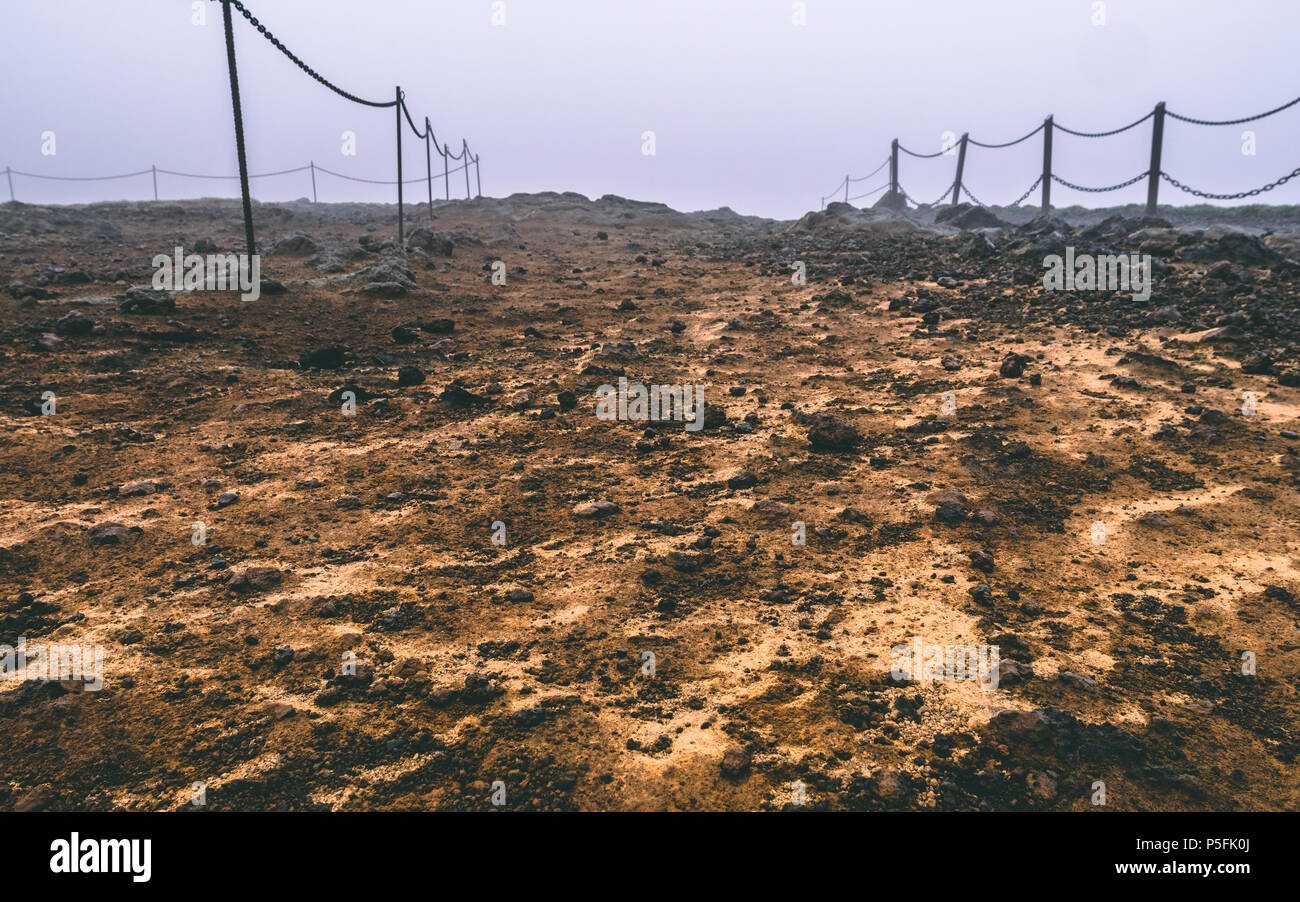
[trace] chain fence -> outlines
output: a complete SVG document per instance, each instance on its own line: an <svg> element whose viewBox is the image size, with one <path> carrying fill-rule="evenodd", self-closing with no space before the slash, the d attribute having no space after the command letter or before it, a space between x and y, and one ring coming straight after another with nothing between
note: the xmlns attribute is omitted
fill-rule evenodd
<svg viewBox="0 0 1300 902"><path fill-rule="evenodd" d="M988 207L971 193L964 180L964 169L968 145L988 149L1010 148L1043 133L1043 171L1027 190L1008 206L1019 206L1037 189L1041 189L1043 212L1050 210L1050 188L1053 183L1077 191L1088 193L1107 193L1123 189L1146 179L1148 184L1147 212L1154 215L1158 198L1158 184L1162 180L1183 192L1202 199L1233 200L1259 196L1300 176L1300 167L1268 184L1236 193L1215 193L1190 187L1163 170L1160 165L1165 117L1198 126L1219 126L1238 125L1260 120L1284 111L1300 103L1298 98L1261 113L1237 119L1213 120L1190 117L1166 109L1163 102L1141 117L1118 128L1102 131L1076 130L1057 123L1049 116L1037 127L1016 139L1000 143L981 142L964 133L957 142L945 140L944 145L935 153L920 153L893 141L890 157L870 174L856 179L847 176L832 193L821 198L821 206L842 191L846 202L870 195L888 187L890 195L918 206L934 206L952 191L952 202L957 202L963 194L979 207ZM1139 174L1117 184L1101 187L1082 186L1056 175L1051 168L1053 134L1057 131L1085 139L1108 138L1128 131L1152 120L1151 165ZM902 188L898 174L899 152L909 157L925 160L957 155L956 177L934 203L927 205L918 202ZM886 166L891 166L889 183L865 194L849 197L848 187L851 182L864 180Z"/></svg>

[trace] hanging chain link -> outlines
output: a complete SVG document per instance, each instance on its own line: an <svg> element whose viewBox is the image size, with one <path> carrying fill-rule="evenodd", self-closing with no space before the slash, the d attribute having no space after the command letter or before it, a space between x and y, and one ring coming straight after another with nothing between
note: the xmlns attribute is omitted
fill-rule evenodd
<svg viewBox="0 0 1300 902"><path fill-rule="evenodd" d="M378 108L392 107L397 104L397 100L383 102L369 101L352 94L331 83L294 54L282 43L238 0L229 0L231 6L240 12L256 30L307 74L318 82L346 99L360 104Z"/></svg>
<svg viewBox="0 0 1300 902"><path fill-rule="evenodd" d="M1231 120L1214 121L1197 119L1180 115L1171 111L1167 111L1166 115L1172 118L1192 124L1207 126L1220 126L1241 124L1258 120L1282 111L1300 102L1300 96L1287 103L1268 111L1253 116Z"/></svg>
<svg viewBox="0 0 1300 902"><path fill-rule="evenodd" d="M1045 127L1045 122L1028 133L1021 137L1011 141L1002 143L984 143L968 137L968 143L981 147L991 149L998 149L1013 146L1022 142L1035 135Z"/></svg>
<svg viewBox="0 0 1300 902"><path fill-rule="evenodd" d="M1290 173L1269 184L1247 191L1230 194L1217 194L1193 189L1162 171L1160 177L1178 189L1200 198L1225 200L1238 199L1255 196L1272 190L1300 175L1300 166Z"/></svg>
<svg viewBox="0 0 1300 902"><path fill-rule="evenodd" d="M946 196L950 193L955 184L955 180L947 186L937 199L929 204L923 204L913 198L904 190L902 192L905 198L918 206L935 206Z"/></svg>
<svg viewBox="0 0 1300 902"><path fill-rule="evenodd" d="M1133 184L1148 176L1149 170L1141 173L1125 181L1115 185L1103 187L1087 187L1074 184L1067 181L1054 174L1051 175L1052 180L1066 187L1076 190L1089 193L1102 193L1117 190Z"/></svg>
<svg viewBox="0 0 1300 902"><path fill-rule="evenodd" d="M1106 137L1118 134L1133 128L1154 116L1154 110L1135 121L1122 127L1108 131L1090 133L1073 130L1054 122L1054 128L1069 134L1081 137L1090 138L1099 138Z"/></svg>
<svg viewBox="0 0 1300 902"><path fill-rule="evenodd" d="M1035 189L1039 187L1042 181L1041 173L1029 187L1025 192L1008 206L1017 206L1027 198Z"/></svg>

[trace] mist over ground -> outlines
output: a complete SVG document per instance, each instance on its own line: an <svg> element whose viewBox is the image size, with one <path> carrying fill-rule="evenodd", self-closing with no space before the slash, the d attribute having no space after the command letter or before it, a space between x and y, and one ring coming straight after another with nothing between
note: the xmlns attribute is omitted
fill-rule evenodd
<svg viewBox="0 0 1300 902"><path fill-rule="evenodd" d="M1241 118L1278 106L1296 94L1293 40L1300 27L1300 6L1273 2L1026 0L900 2L671 0L604 3L587 0L472 2L252 0L247 7L291 50L346 91L383 102L401 83L417 121L428 114L437 135L457 151L463 136L481 157L484 194L573 189L594 198L610 192L690 210L729 206L742 213L797 219L847 175L864 176L885 159L892 137L922 154L939 150L945 131L995 144L1021 136L1053 112L1060 124L1081 131L1107 131L1142 117L1160 99L1185 116L1213 119ZM0 61L0 164L43 175L90 176L162 168L200 174L237 173L220 4L185 0L124 0L109 6L89 0L10 0L1 14L9 40ZM362 178L394 179L393 111L353 105L310 79L236 14L236 40L252 173L272 172L309 163ZM1163 169L1196 188L1223 193L1254 188L1291 171L1300 130L1300 109L1250 125L1209 128L1167 122ZM1053 169L1068 180L1091 187L1115 184L1148 167L1150 125L1093 141L1056 133ZM1006 204L1027 188L1042 166L1040 138L1005 150L970 149L965 182L987 204ZM64 183L14 177L17 199L39 203L152 198L150 176L119 181ZM953 179L954 156L902 161L901 181L912 197L930 202ZM395 189L318 175L319 200L394 201ZM159 177L159 197L236 196L237 182ZM303 172L254 182L255 198L278 201L311 195L310 174ZM1100 197L1055 186L1054 204L1144 201L1145 183ZM406 177L424 174L424 148L406 134ZM1289 183L1263 198L1272 203L1300 203L1300 184ZM1162 203L1193 200L1162 184ZM1255 131L1255 155L1242 154L1246 129ZM344 155L343 132L354 132L356 156ZM452 197L465 192L463 175L452 174ZM45 132L54 132L56 154L44 155ZM654 132L655 155L643 154L646 131Z"/></svg>

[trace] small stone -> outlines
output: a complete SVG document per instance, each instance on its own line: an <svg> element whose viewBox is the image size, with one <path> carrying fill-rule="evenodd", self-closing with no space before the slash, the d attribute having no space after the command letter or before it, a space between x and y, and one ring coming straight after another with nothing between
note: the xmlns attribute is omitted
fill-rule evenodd
<svg viewBox="0 0 1300 902"><path fill-rule="evenodd" d="M283 578L282 572L276 568L266 567L250 567L243 571L232 575L227 583L227 587L239 591L255 591L268 589L280 583Z"/></svg>
<svg viewBox="0 0 1300 902"><path fill-rule="evenodd" d="M391 332L392 339L395 343L404 344L418 341L419 337L414 328L404 325L400 325L393 328Z"/></svg>
<svg viewBox="0 0 1300 902"><path fill-rule="evenodd" d="M727 487L733 490L741 490L751 488L757 484L758 480L757 475L750 471L746 470L727 478Z"/></svg>
<svg viewBox="0 0 1300 902"><path fill-rule="evenodd" d="M1039 772L1031 772L1026 775L1026 785L1031 797L1042 802L1051 802L1057 798L1057 781L1047 773Z"/></svg>
<svg viewBox="0 0 1300 902"><path fill-rule="evenodd" d="M1022 375L1026 364L1030 362L1031 358L1015 353L1010 353L1002 360L999 371L1000 375L1005 378L1018 378Z"/></svg>
<svg viewBox="0 0 1300 902"><path fill-rule="evenodd" d="M595 518L609 516L619 511L618 505L606 499L601 499L594 502L584 503L578 505L573 508L574 515L583 518Z"/></svg>
<svg viewBox="0 0 1300 902"><path fill-rule="evenodd" d="M141 480L122 485L118 490L118 495L122 497L130 497L147 495L156 493L159 489L159 485L155 482L151 480Z"/></svg>
<svg viewBox="0 0 1300 902"><path fill-rule="evenodd" d="M1173 525L1172 520L1164 514L1154 511L1149 511L1138 518L1138 523L1148 526L1158 528L1167 528Z"/></svg>
<svg viewBox="0 0 1300 902"><path fill-rule="evenodd" d="M1088 675L1072 672L1062 672L1057 675L1057 681L1075 689L1087 692L1094 693L1098 691L1098 686L1095 679Z"/></svg>
<svg viewBox="0 0 1300 902"><path fill-rule="evenodd" d="M808 432L808 438L814 449L825 451L841 451L850 449L860 442L861 437L855 426L832 414L822 412L814 416L811 420Z"/></svg>
<svg viewBox="0 0 1300 902"><path fill-rule="evenodd" d="M770 498L764 498L753 502L749 508L750 512L769 517L784 516L790 514L790 509L788 505Z"/></svg>
<svg viewBox="0 0 1300 902"><path fill-rule="evenodd" d="M127 527L117 522L105 522L92 527L89 532L90 541L94 544L101 545L121 545L133 543L142 535L143 531L140 527Z"/></svg>
<svg viewBox="0 0 1300 902"><path fill-rule="evenodd" d="M745 749L738 747L732 747L725 751L721 761L720 768L724 777L731 779L736 779L744 775L750 768L752 759L750 753Z"/></svg>
<svg viewBox="0 0 1300 902"><path fill-rule="evenodd" d="M403 387L421 384L425 381L425 375L418 367L411 365L407 365L399 368L397 374L397 385Z"/></svg>
<svg viewBox="0 0 1300 902"><path fill-rule="evenodd" d="M54 329L57 335L82 335L89 334L95 327L95 321L80 310L72 310L56 321Z"/></svg>

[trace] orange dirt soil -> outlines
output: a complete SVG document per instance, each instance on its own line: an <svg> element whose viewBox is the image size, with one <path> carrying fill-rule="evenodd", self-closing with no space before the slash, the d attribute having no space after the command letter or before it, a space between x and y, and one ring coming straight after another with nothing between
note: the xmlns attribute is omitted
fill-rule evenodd
<svg viewBox="0 0 1300 902"><path fill-rule="evenodd" d="M1169 259L1149 308L1098 329L1127 299L1079 293L1042 300L1040 257L963 253L970 234L895 221L843 222L821 213L794 224L573 195L530 195L407 208L413 249L397 257L393 207L257 205L264 295L250 304L229 293L192 291L150 308L151 258L208 239L232 254L243 248L236 202L0 207L0 288L6 286L0 359L0 643L102 645L103 688L72 680L0 681L0 806L17 809L184 809L197 794L211 810L489 809L503 783L506 809L1093 809L1100 780L1110 809L1293 809L1300 806L1296 737L1300 571L1295 427L1300 393L1269 372L1247 373L1197 304L1250 303L1239 291L1187 301L1178 287L1213 265ZM631 382L702 386L711 411L706 429L597 419L596 390L625 376ZM893 679L891 647L919 638L930 645L998 645L1004 679L990 692L971 681ZM1291 286L1283 266L1245 268L1263 289ZM1021 375L1001 375L1007 354L1023 355ZM399 386L400 368L416 367L425 381ZM807 285L791 284L793 261L807 263ZM1241 416L1243 390L1256 393L1257 412ZM1149 314L1182 303L1181 320Z"/></svg>

